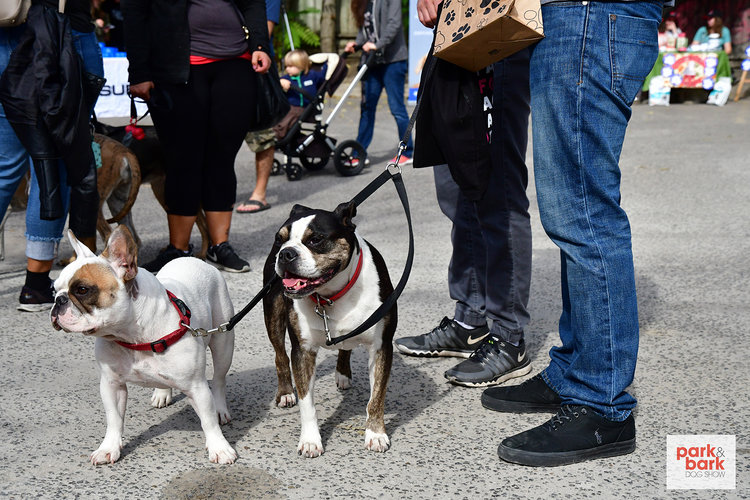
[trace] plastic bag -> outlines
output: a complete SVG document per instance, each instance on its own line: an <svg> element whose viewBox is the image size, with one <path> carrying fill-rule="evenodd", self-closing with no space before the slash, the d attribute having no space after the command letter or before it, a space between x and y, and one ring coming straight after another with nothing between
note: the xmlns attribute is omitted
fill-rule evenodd
<svg viewBox="0 0 750 500"><path fill-rule="evenodd" d="M662 76L654 76L649 83L649 106L669 106L670 100L671 88L667 79Z"/></svg>
<svg viewBox="0 0 750 500"><path fill-rule="evenodd" d="M709 95L707 103L719 106L724 106L728 100L731 89L731 77L721 77L712 90Z"/></svg>

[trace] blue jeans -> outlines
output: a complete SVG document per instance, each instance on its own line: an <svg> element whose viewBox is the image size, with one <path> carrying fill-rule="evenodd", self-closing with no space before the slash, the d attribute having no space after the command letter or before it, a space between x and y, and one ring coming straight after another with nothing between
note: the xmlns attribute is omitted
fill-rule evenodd
<svg viewBox="0 0 750 500"><path fill-rule="evenodd" d="M541 375L567 404L586 404L610 420L620 421L628 417L637 400L625 391L633 380L637 356L639 331L630 228L627 216L620 204L620 178L619 159L633 100L658 55L657 27L661 17L661 2L562 2L542 6L546 37L533 49L530 69L535 179L541 220L546 233L560 249L561 262L562 311L558 330L563 344L550 350L550 364Z"/></svg>
<svg viewBox="0 0 750 500"><path fill-rule="evenodd" d="M370 66L362 80L362 89L361 112L357 140L366 150L370 146L373 137L377 104L383 89L385 87L389 108L397 124L399 142L403 137L409 124L409 118L404 101L404 89L407 67L407 60L380 65ZM413 141L410 135L403 155L410 158L413 156Z"/></svg>
<svg viewBox="0 0 750 500"><path fill-rule="evenodd" d="M6 117L2 106L0 103L0 218L4 215L23 176L30 166L30 159ZM24 25L14 28L0 28L0 75L4 72L7 67L11 53L16 46L25 27Z"/></svg>
<svg viewBox="0 0 750 500"><path fill-rule="evenodd" d="M61 239L66 220L66 216L51 221L39 219L40 208L39 189L34 170L32 167L29 197L26 214L26 256L36 260L52 260L55 256L58 244ZM5 210L26 171L30 165L30 160L23 147L16 137L0 105L0 197L0 209ZM72 30L73 43L82 61L84 71L100 76L104 75L101 51L94 32L86 33ZM6 69L10 54L17 44L24 27L22 26L11 30L0 29L0 73ZM60 161L60 179L64 210L66 215L69 207L69 190L66 180L65 165Z"/></svg>
<svg viewBox="0 0 750 500"><path fill-rule="evenodd" d="M447 165L435 166L434 171L437 197L441 210L453 223L451 235L452 253L449 268L449 290L451 298L456 301L454 319L476 327L486 325L488 318L492 320L491 332L504 340L517 344L523 339L524 328L529 320L528 306L531 271L531 229L526 191L528 183L528 173L525 160L528 137L529 107L529 50L525 49L494 65L493 96L492 169L487 189L481 201L473 202L465 197L452 177Z"/></svg>

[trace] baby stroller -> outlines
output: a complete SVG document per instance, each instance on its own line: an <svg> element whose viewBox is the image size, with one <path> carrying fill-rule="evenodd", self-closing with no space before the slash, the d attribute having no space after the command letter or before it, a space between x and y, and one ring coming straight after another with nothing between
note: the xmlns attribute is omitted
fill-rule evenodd
<svg viewBox="0 0 750 500"><path fill-rule="evenodd" d="M343 176L351 176L359 174L364 167L367 153L363 146L355 140L344 140L337 145L337 140L327 135L328 127L355 86L361 79L367 68L366 64L362 67L344 93L336 106L323 123L322 118L326 94L332 96L347 75L346 54L340 55L333 53L318 53L310 56L313 70L320 70L326 65L325 81L314 96L295 86L291 87L311 100L283 138L276 141L276 148L284 154L284 162L274 159L272 174L277 175L285 172L289 180L297 180L302 177L304 168L313 172L324 168L332 157L335 168ZM299 163L294 162L295 157L299 159Z"/></svg>

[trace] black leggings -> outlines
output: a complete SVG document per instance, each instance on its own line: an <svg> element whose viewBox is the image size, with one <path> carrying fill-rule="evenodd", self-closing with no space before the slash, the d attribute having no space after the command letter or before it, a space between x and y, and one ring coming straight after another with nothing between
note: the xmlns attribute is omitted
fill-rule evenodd
<svg viewBox="0 0 750 500"><path fill-rule="evenodd" d="M243 59L232 59L200 65L192 65L188 83L183 85L156 82L149 103L149 109L167 160L166 192L165 196L169 214L187 216L196 215L200 206L207 211L232 211L236 196L235 158L247 132L255 105L257 79L250 61Z"/></svg>

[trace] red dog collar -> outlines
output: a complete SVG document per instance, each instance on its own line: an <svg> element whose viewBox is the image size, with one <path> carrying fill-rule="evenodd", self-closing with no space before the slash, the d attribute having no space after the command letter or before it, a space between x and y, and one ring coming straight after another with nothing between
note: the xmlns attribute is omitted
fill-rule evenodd
<svg viewBox="0 0 750 500"><path fill-rule="evenodd" d="M180 327L171 333L153 342L147 343L127 343L115 340L116 343L126 348L141 351L152 351L155 353L162 353L170 346L179 341L188 330L190 323L191 312L184 302L167 290L167 294L178 313L180 318L179 323Z"/></svg>
<svg viewBox="0 0 750 500"><path fill-rule="evenodd" d="M363 249L360 249L358 261L354 274L344 288L329 298L323 297L316 293L310 295L311 300L319 306L323 303L329 305L344 295L355 283L359 277L363 262Z"/></svg>

